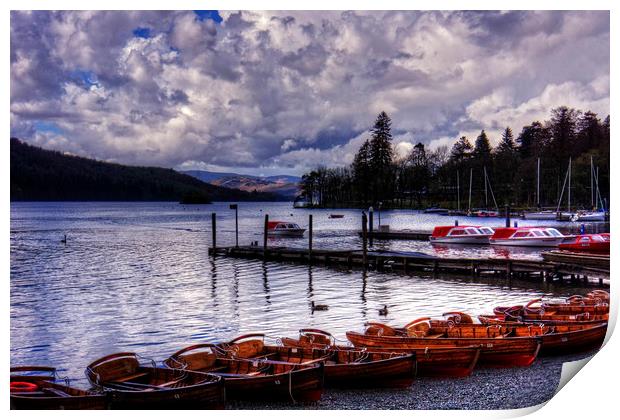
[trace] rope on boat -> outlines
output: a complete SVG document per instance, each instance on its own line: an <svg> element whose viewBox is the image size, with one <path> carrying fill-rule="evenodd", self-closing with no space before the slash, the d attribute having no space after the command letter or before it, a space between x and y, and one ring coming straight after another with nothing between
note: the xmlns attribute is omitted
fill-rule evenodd
<svg viewBox="0 0 620 420"><path fill-rule="evenodd" d="M291 368L288 373L288 387L289 395L293 403L296 403L296 401L292 393L292 376L293 368Z"/></svg>
<svg viewBox="0 0 620 420"><path fill-rule="evenodd" d="M153 368L157 367L155 360L148 357L143 356L137 353L135 353L135 354L138 359L142 359L150 362L151 363Z"/></svg>

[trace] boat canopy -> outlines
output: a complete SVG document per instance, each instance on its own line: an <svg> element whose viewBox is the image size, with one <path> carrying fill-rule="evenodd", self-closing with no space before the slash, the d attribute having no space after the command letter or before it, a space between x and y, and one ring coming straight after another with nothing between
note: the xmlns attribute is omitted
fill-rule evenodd
<svg viewBox="0 0 620 420"><path fill-rule="evenodd" d="M281 221L269 221L268 224L268 228L269 230L273 230L277 228L278 227L286 229L298 229L299 227L296 223Z"/></svg>

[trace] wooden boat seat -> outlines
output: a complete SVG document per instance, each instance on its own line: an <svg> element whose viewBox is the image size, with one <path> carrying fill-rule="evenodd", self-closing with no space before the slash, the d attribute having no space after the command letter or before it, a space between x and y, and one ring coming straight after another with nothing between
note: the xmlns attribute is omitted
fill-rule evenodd
<svg viewBox="0 0 620 420"><path fill-rule="evenodd" d="M446 334L444 333L438 333L440 334L436 334L425 336L425 338L432 338L430 339L439 338L445 338L446 336Z"/></svg>
<svg viewBox="0 0 620 420"><path fill-rule="evenodd" d="M160 387L169 387L183 380L185 378L180 378L164 383L157 385Z"/></svg>
<svg viewBox="0 0 620 420"><path fill-rule="evenodd" d="M125 382L132 381L136 379L144 377L149 375L149 373L147 372L139 372L134 374L119 378L115 378L114 382Z"/></svg>
<svg viewBox="0 0 620 420"><path fill-rule="evenodd" d="M55 388L43 388L42 390L45 392L47 392L59 397L71 397L71 395L59 389Z"/></svg>
<svg viewBox="0 0 620 420"><path fill-rule="evenodd" d="M229 368L228 366L218 366L220 367L210 368L209 367L208 372L218 372L223 371Z"/></svg>

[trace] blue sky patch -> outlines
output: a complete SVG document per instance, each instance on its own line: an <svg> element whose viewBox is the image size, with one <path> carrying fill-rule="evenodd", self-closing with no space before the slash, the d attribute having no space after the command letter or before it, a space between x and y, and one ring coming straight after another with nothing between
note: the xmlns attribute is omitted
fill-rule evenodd
<svg viewBox="0 0 620 420"><path fill-rule="evenodd" d="M99 82L97 76L93 71L81 69L76 69L70 73L71 78L76 82L86 88L90 88L92 86L99 86Z"/></svg>
<svg viewBox="0 0 620 420"><path fill-rule="evenodd" d="M197 16L198 20L203 21L207 19L211 19L217 23L221 23L223 19L222 18L219 14L217 10L194 10L194 12Z"/></svg>
<svg viewBox="0 0 620 420"><path fill-rule="evenodd" d="M139 27L133 30L133 35L136 37L143 38L147 39L151 37L151 35L150 28L144 27Z"/></svg>
<svg viewBox="0 0 620 420"><path fill-rule="evenodd" d="M55 123L43 121L35 121L34 124L35 129L40 132L48 132L56 134L58 134L62 133L62 131Z"/></svg>

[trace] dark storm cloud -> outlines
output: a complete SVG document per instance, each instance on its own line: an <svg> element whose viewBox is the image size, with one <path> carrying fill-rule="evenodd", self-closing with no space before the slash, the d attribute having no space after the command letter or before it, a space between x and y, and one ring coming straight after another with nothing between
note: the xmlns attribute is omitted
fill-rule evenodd
<svg viewBox="0 0 620 420"><path fill-rule="evenodd" d="M419 140L433 147L450 144L460 135L474 136L484 127L494 141L496 129L510 124L515 132L534 119L546 118L551 107L565 104L607 115L609 107L609 12L335 12L222 12L202 17L191 11L153 12L47 12L11 12L11 134L44 146L125 163L191 167L247 168L247 172L276 172L287 167L298 173L317 164L334 165L348 164L380 111L386 110L392 118L397 153L405 153ZM47 123L54 124L55 130L43 130Z"/></svg>

